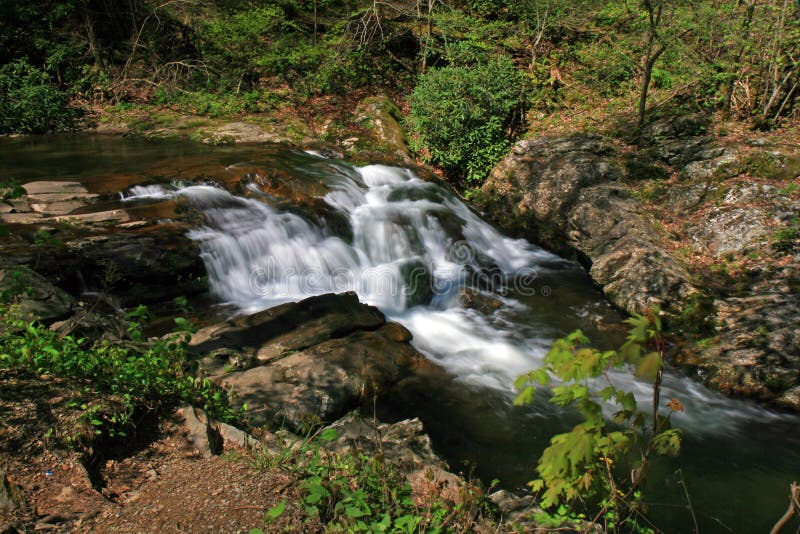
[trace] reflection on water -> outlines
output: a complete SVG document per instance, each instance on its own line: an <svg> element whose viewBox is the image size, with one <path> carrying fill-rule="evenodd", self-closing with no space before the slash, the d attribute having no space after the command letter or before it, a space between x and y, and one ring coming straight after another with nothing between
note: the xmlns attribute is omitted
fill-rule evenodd
<svg viewBox="0 0 800 534"><path fill-rule="evenodd" d="M206 220L189 235L198 241L215 296L245 312L330 291L352 290L413 332L415 346L450 373L450 378L420 376L409 380L381 403L379 416L389 418L421 416L438 449L457 468L470 465L485 482L498 477L504 486L518 489L534 476L535 462L551 436L576 424L577 415L554 407L541 398L530 406L514 408L512 384L517 375L539 365L552 340L580 327L603 349L618 346L624 338L620 314L609 306L581 268L523 240L509 239L487 224L450 192L403 169L376 165L358 167L278 147L262 147L213 149L186 144L155 144L119 139L70 137L58 139L2 140L2 173L24 179L59 176L108 187L110 173L125 173L123 202L131 206L181 196L203 211ZM678 397L687 411L673 416L673 424L685 430L685 442L679 459L659 462L647 488L651 515L666 532L686 531L691 521L675 471L680 466L703 532L764 532L785 509L788 483L800 477L800 440L797 417L770 412L751 403L724 398L674 370L665 374L663 398ZM278 169L302 182L315 182L314 195L347 222L347 231L335 230L321 218L231 194L212 184L226 182L230 170L242 165ZM620 372L613 379L646 404L650 396L648 386ZM188 185L180 180L194 174L204 185Z"/></svg>

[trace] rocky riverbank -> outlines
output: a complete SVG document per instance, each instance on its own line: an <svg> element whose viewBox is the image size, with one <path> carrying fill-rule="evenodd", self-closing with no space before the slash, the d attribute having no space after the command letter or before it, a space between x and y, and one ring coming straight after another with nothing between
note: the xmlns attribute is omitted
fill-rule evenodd
<svg viewBox="0 0 800 534"><path fill-rule="evenodd" d="M707 135L708 124L698 116L656 120L646 130L638 147L591 134L521 140L494 170L476 197L476 204L503 229L580 260L611 302L629 312L639 312L656 303L669 314L677 361L693 367L701 379L726 393L746 396L794 410L800 410L800 316L800 146L754 135L728 140Z"/></svg>

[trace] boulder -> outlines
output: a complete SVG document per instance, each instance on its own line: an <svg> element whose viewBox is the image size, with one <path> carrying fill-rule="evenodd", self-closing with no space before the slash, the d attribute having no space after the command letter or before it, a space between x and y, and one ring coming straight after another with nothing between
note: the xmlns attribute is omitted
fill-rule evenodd
<svg viewBox="0 0 800 534"><path fill-rule="evenodd" d="M19 309L28 320L35 320L46 321L64 317L69 314L76 301L66 292L53 284L41 275L25 266L21 265L0 269L0 294L6 298L2 300L13 300L19 305Z"/></svg>
<svg viewBox="0 0 800 534"><path fill-rule="evenodd" d="M360 102L355 111L356 121L365 127L370 133L374 139L374 143L382 148L386 152L390 152L404 162L410 164L414 163L407 145L405 133L401 124L404 119L402 113L392 101L385 95L377 95L366 98Z"/></svg>
<svg viewBox="0 0 800 534"><path fill-rule="evenodd" d="M354 293L339 294L329 294L309 298L297 303L288 303L250 315L234 318L198 331L190 342L190 350L201 357L201 369L234 394L237 402L248 406L247 412L252 424L283 426L300 430L311 423L332 421L358 405L367 397L401 380L416 361L423 358L409 343L412 335L400 325L386 322L382 313L375 308L360 303Z"/></svg>
<svg viewBox="0 0 800 534"><path fill-rule="evenodd" d="M392 424L387 424L371 419L366 420L355 413L351 413L325 428L336 430L336 438L325 445L328 449L339 453L356 452L383 458L405 475L411 486L414 494L418 496L431 496L431 488L437 488L433 496L453 502L460 502L460 490L464 484L464 480L447 470L447 464L433 451L430 438L424 431L422 422L417 418L405 420Z"/></svg>
<svg viewBox="0 0 800 534"><path fill-rule="evenodd" d="M503 228L562 253L576 257L586 264L594 280L598 282L611 302L628 311L640 312L655 303L667 308L679 306L684 298L694 292L690 275L682 264L665 251L653 221L645 215L627 187L618 181L621 171L616 159L616 150L608 141L596 135L583 134L560 138L546 138L519 142L504 160L495 167L476 198L478 205Z"/></svg>

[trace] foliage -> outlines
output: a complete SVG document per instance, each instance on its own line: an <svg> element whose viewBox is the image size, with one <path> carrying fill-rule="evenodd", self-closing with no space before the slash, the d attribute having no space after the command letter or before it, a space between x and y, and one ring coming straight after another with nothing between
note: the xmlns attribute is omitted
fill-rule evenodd
<svg viewBox="0 0 800 534"><path fill-rule="evenodd" d="M176 332L158 339L144 341L140 321L147 318L147 309L140 305L130 316L129 341L92 341L67 335L63 336L36 322L27 322L16 313L13 306L0 305L0 368L19 369L40 375L46 374L88 381L95 390L123 400L123 409L118 413L99 415L87 411L86 415L99 433L104 431L110 434L124 433L131 413L142 408L153 409L181 401L205 408L213 417L227 421L238 421L242 414L230 406L228 395L206 379L196 378L189 368L186 351L191 325L184 319L176 318Z"/></svg>
<svg viewBox="0 0 800 534"><path fill-rule="evenodd" d="M585 419L569 432L554 436L540 458L537 467L539 478L530 483L533 490L541 492L541 505L547 509L562 506L557 515L579 518L576 512L564 513L579 503L590 506L588 517L593 523L602 522L607 531L643 530L640 521L645 511L641 501L640 485L645 474L649 458L654 454L677 454L682 437L679 430L670 428L670 414L683 409L677 398L667 402L667 415L659 414L659 399L664 349L659 312L657 308L646 316L635 315L626 321L632 326L626 343L618 350L601 351L587 346L589 341L579 330L556 341L546 356L544 367L521 376L514 385L521 391L516 400L517 405L532 402L538 387L557 382L552 388L551 403L576 408ZM650 415L638 409L634 394L614 386L614 370L633 365L636 376L653 384L653 409ZM609 422L604 415L604 407L612 405L618 408Z"/></svg>
<svg viewBox="0 0 800 534"><path fill-rule="evenodd" d="M507 151L513 131L514 122L521 108L524 91L524 78L507 57L501 57L473 67L446 67L429 71L421 76L412 96L412 106L409 123L416 134L411 146L423 154L424 159L442 166L451 176L465 179L467 184L478 185L485 177L493 166Z"/></svg>
<svg viewBox="0 0 800 534"><path fill-rule="evenodd" d="M470 486L463 488L460 504L446 503L439 496L427 504L418 504L415 500L410 486L401 472L381 454L369 455L358 452L341 453L330 450L327 444L336 439L337 434L334 429L328 428L307 436L299 443L286 443L275 453L264 451L256 457L256 466L260 468L278 468L288 470L299 480L303 496L299 504L310 519L322 522L328 532L384 532L399 533L464 531L474 525L473 510L486 505L477 489ZM269 511L264 520L268 523L282 513L285 505L280 505ZM264 532L255 528L251 533Z"/></svg>
<svg viewBox="0 0 800 534"><path fill-rule="evenodd" d="M74 111L68 107L66 95L55 86L47 73L34 67L25 60L19 60L0 66L0 133L20 132L25 133L43 133L49 130L61 130L69 127L74 118Z"/></svg>

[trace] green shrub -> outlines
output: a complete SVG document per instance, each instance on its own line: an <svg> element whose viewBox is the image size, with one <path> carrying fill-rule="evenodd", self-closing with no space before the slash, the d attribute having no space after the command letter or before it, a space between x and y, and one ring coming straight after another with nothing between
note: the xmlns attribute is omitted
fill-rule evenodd
<svg viewBox="0 0 800 534"><path fill-rule="evenodd" d="M508 150L511 139L510 133L516 113L521 109L524 86L524 76L506 56L472 67L447 67L433 70L421 76L412 96L412 106L409 123L416 135L412 140L412 148L421 153L425 160L441 166L451 177L473 185L478 184L484 179L493 166Z"/></svg>
<svg viewBox="0 0 800 534"><path fill-rule="evenodd" d="M68 107L66 94L57 88L47 73L30 65L26 60L20 60L0 66L0 133L43 133L50 130L63 130L71 125L75 117L75 112Z"/></svg>

